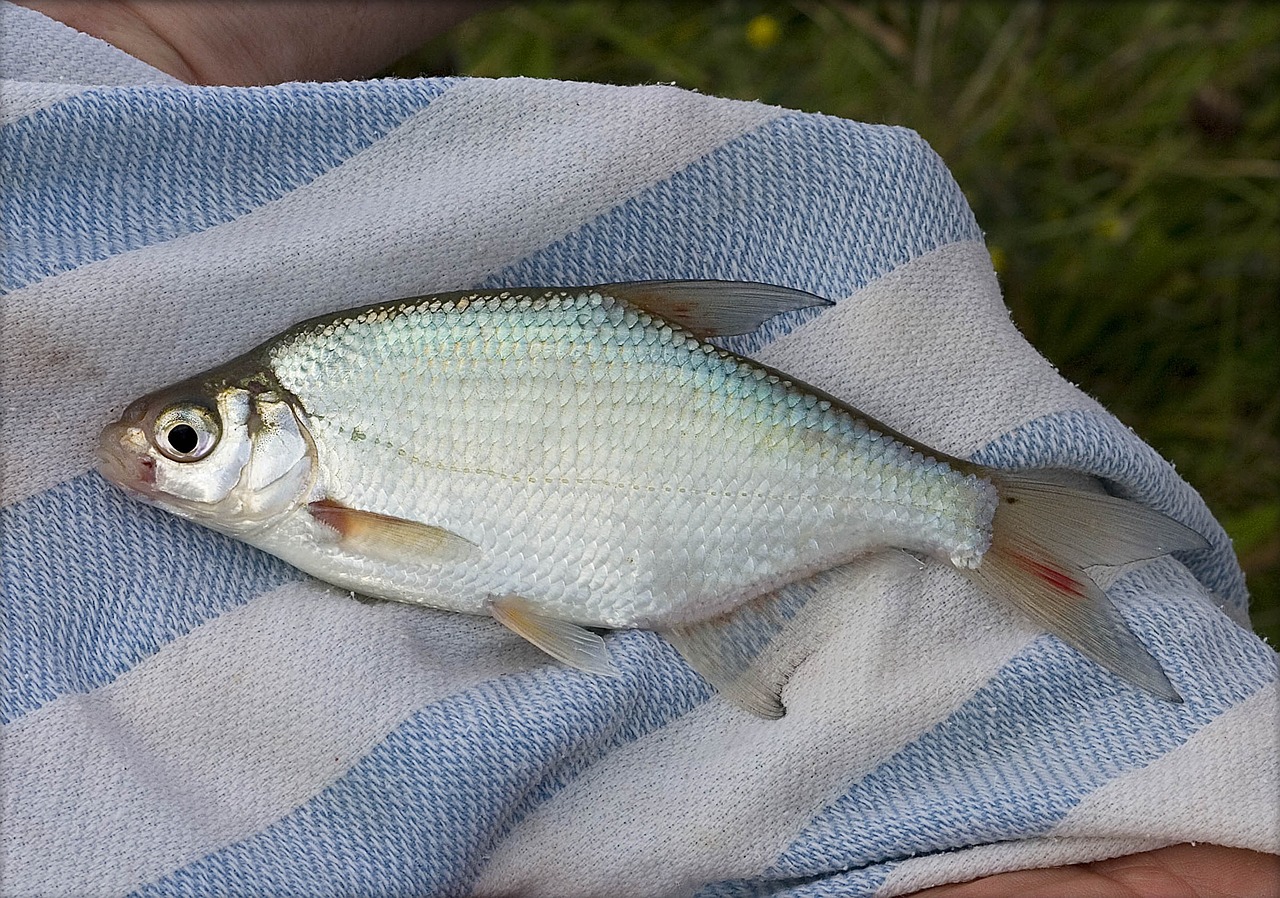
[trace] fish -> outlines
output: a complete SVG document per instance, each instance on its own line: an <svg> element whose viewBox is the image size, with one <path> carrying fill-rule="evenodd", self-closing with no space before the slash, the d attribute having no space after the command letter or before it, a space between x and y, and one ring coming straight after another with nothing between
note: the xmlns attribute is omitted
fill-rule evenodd
<svg viewBox="0 0 1280 898"><path fill-rule="evenodd" d="M585 286L466 290L397 300L324 315L299 323L235 359L138 399L100 433L98 453L103 476L145 502L269 552L313 576L360 595L492 618L557 660L590 675L618 674L600 630L647 629L665 636L728 700L759 717L775 719L786 713L781 693L791 669L757 662L762 644L785 639L797 590L820 574L890 551L949 566L1132 686L1172 703L1182 697L1086 569L1207 547L1202 535L1143 504L1064 484L1060 472L997 470L940 452L887 427L821 390L717 344L717 338L751 332L782 312L825 309L832 302L801 290L745 281L665 280Z"/></svg>

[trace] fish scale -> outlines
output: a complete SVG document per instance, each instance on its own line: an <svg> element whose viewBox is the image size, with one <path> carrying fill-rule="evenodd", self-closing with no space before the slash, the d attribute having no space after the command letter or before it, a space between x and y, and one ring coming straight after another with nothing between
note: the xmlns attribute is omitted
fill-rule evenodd
<svg viewBox="0 0 1280 898"><path fill-rule="evenodd" d="M599 292L542 296L467 296L453 301L393 306L301 330L269 352L273 374L309 416L327 494L350 506L439 525L477 544L481 554L467 572L408 562L378 576L410 599L476 613L494 595L517 594L568 620L610 626L652 626L726 609L750 596L885 543L951 557L979 553L988 540L992 487L916 454L767 372ZM812 536L796 547L797 528Z"/></svg>
<svg viewBox="0 0 1280 898"><path fill-rule="evenodd" d="M730 700L763 718L782 716L781 688L813 638L797 615L815 591L782 588L878 549L901 548L943 561L1132 684L1173 702L1180 694L1085 570L1207 545L1199 534L1141 505L1063 484L1055 472L1001 472L947 456L886 428L837 399L704 341L709 336L747 333L781 312L830 304L810 294L771 285L710 281L653 281L588 288L544 288L445 294L338 313L304 322L229 363L137 400L99 438L104 475L150 502L260 547L329 582L365 594L491 617L563 662L593 674L616 674L603 639L583 626L656 628Z"/></svg>

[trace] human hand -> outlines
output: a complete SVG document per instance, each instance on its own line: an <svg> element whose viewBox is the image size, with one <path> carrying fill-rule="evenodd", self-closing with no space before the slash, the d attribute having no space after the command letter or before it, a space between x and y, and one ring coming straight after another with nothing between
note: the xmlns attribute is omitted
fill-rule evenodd
<svg viewBox="0 0 1280 898"><path fill-rule="evenodd" d="M965 883L939 886L915 893L912 898L1083 898L1255 898L1280 895L1280 856L1208 844L1181 844L1142 853L1085 864L1004 873Z"/></svg>
<svg viewBox="0 0 1280 898"><path fill-rule="evenodd" d="M18 3L108 42L139 59L186 82L196 84L253 85L298 80L326 81L365 77L491 3L480 0L364 0L251 0L203 0L197 3L160 0L17 0Z"/></svg>

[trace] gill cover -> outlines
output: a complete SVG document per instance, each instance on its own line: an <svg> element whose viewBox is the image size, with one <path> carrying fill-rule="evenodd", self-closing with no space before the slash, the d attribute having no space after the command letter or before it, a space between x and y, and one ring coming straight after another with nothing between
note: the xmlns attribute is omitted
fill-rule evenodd
<svg viewBox="0 0 1280 898"><path fill-rule="evenodd" d="M310 490L315 478L314 444L292 405L274 392L267 391L252 398L252 413L246 423L250 447L249 457L241 472L232 494L239 503L239 517L247 523L259 523L298 505Z"/></svg>

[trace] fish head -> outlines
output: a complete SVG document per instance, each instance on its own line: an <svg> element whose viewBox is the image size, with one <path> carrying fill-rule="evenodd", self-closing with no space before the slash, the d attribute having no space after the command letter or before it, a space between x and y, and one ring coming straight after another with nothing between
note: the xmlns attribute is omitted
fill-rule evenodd
<svg viewBox="0 0 1280 898"><path fill-rule="evenodd" d="M317 470L315 445L307 429L306 417L291 396L251 378L241 383L224 380L185 382L138 399L129 406L119 420L102 429L98 451L102 475L141 500L220 531L241 537L269 525L307 501Z"/></svg>

